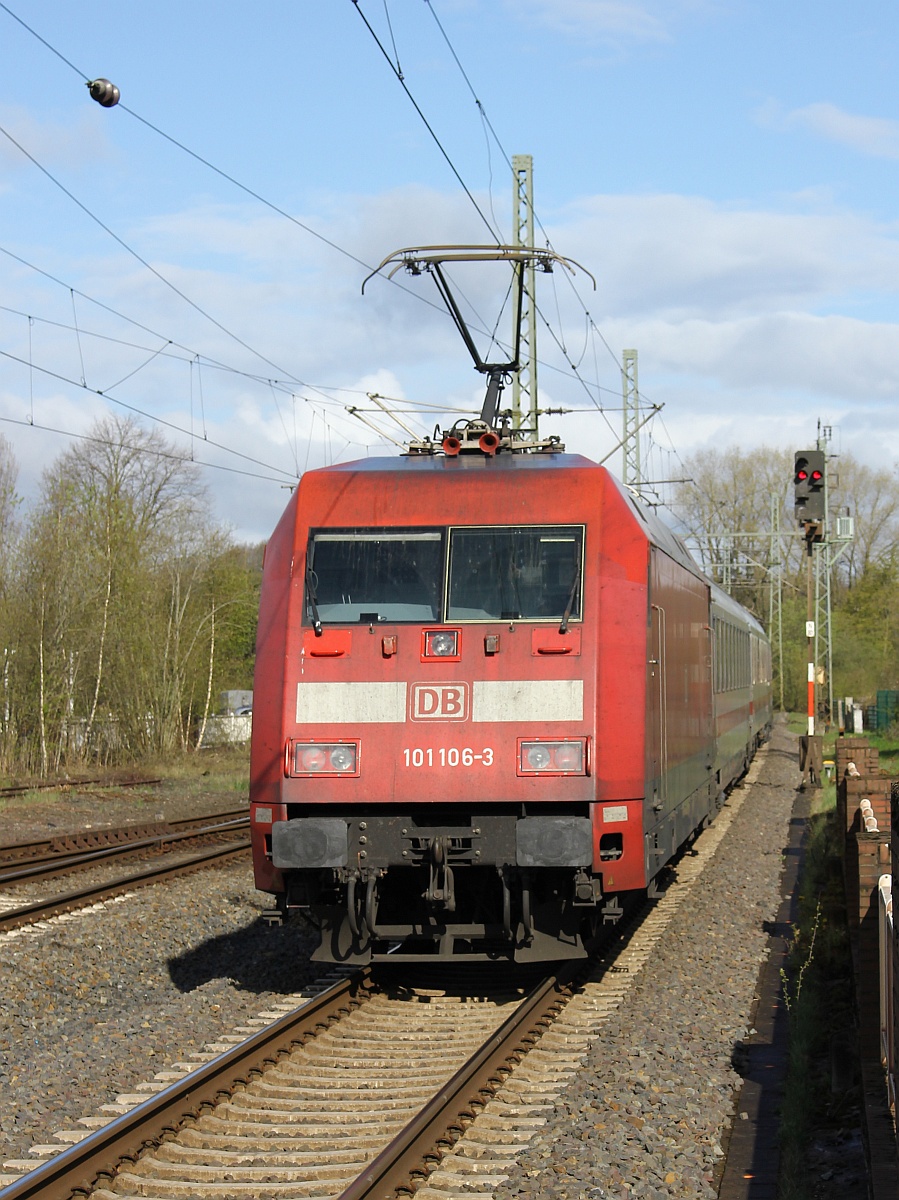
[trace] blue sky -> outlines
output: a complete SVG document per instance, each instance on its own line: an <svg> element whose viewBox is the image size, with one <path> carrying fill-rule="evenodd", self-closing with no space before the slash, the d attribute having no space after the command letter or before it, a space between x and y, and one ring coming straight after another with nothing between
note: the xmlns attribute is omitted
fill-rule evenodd
<svg viewBox="0 0 899 1200"><path fill-rule="evenodd" d="M389 397L418 431L480 407L482 385L450 323L434 307L428 280L404 280L409 293L376 280L361 294L365 269L401 245L490 240L483 216L509 237L512 204L506 154L533 154L537 214L555 250L581 262L598 280L540 277L539 303L554 332L539 331L541 403L580 410L543 426L596 459L614 450L620 427L620 352L637 348L641 393L664 408L643 439L649 474L660 479L682 475L679 459L709 444L803 448L813 443L818 419L834 426L833 448L890 467L897 454L899 354L899 106L894 80L899 38L893 5L717 0L320 0L96 6L76 0L7 0L50 50L0 6L0 128L0 165L0 430L15 448L23 493L34 495L41 469L99 414L134 411L202 461L216 515L244 539L266 538L286 500L284 488L304 468L395 449L345 409L370 406L368 391ZM506 277L496 268L461 268L455 276L482 323L491 328L502 308ZM473 206L359 14L368 20L478 206ZM84 77L107 76L121 89L122 105L107 111L89 99ZM177 148L151 124L296 219L292 222Z"/></svg>

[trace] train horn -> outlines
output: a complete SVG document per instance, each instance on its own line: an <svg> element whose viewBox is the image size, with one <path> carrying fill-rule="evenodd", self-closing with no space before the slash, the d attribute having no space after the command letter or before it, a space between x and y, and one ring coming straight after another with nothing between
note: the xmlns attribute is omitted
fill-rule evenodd
<svg viewBox="0 0 899 1200"><path fill-rule="evenodd" d="M460 453L461 447L461 440L452 435L448 435L443 439L442 447L446 456L456 456Z"/></svg>
<svg viewBox="0 0 899 1200"><path fill-rule="evenodd" d="M500 442L498 435L492 431L488 431L481 435L479 439L479 446L482 452L488 455L495 455Z"/></svg>

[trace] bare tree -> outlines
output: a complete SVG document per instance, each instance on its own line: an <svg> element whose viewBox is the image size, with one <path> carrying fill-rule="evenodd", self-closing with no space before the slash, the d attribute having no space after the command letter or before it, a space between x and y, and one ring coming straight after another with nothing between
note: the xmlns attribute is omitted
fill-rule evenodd
<svg viewBox="0 0 899 1200"><path fill-rule="evenodd" d="M4 436L0 434L0 769L8 770L17 742L12 700L12 692L18 635L11 602L18 542L18 512L21 502L16 490L18 467L11 445Z"/></svg>
<svg viewBox="0 0 899 1200"><path fill-rule="evenodd" d="M679 486L675 503L681 531L709 573L764 620L767 616L772 570L780 560L784 586L782 615L786 646L782 667L788 704L801 704L806 672L803 625L806 617L806 544L794 514L793 474L794 451L763 449L746 451L733 447L724 451L703 451L686 461L691 483ZM854 518L855 536L836 560L834 596L834 667L837 689L860 696L871 695L876 688L893 686L897 675L896 597L899 593L899 481L896 471L874 470L846 455L828 461L828 498L832 532L839 511L848 509ZM779 513L780 537L773 537L774 513Z"/></svg>
<svg viewBox="0 0 899 1200"><path fill-rule="evenodd" d="M155 431L146 431L133 420L110 417L97 423L86 440L65 451L45 473L41 498L29 525L25 572L31 584L30 655L38 684L30 702L43 770L72 754L140 752L151 746L166 748L172 744L172 728L181 736L184 671L170 668L179 653L171 641L173 628L181 635L187 611L168 587L175 564L194 558L196 546L210 541L210 518L197 467Z"/></svg>
<svg viewBox="0 0 899 1200"><path fill-rule="evenodd" d="M837 515L841 509L847 509L854 521L854 536L841 557L840 574L849 587L855 586L871 566L887 564L895 557L899 538L899 470L872 469L847 454L832 461L829 470L830 477L829 504L831 516Z"/></svg>
<svg viewBox="0 0 899 1200"><path fill-rule="evenodd" d="M735 446L722 451L703 449L684 462L689 482L678 485L673 505L678 521L677 528L705 570L759 616L767 615L769 572L785 556L784 566L788 572L798 569L798 546L793 544L792 496L789 484L792 477L792 455L786 450L755 449L747 451ZM777 506L784 535L778 548L773 541L772 502Z"/></svg>

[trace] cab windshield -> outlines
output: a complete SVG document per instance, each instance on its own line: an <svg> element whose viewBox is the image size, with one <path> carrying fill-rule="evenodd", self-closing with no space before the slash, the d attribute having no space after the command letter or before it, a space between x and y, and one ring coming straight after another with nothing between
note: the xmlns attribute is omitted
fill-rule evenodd
<svg viewBox="0 0 899 1200"><path fill-rule="evenodd" d="M577 620L581 617L583 526L483 526L434 529L312 530L307 555L306 622L338 623L467 622L506 620Z"/></svg>
<svg viewBox="0 0 899 1200"><path fill-rule="evenodd" d="M448 600L446 616L447 621L510 620L560 620L564 614L571 595L570 617L580 617L579 593L582 533L580 529L527 527L454 528L450 531Z"/></svg>
<svg viewBox="0 0 899 1200"><path fill-rule="evenodd" d="M322 623L426 622L439 620L443 583L444 533L439 530L382 530L323 531L312 534L307 571L307 613L311 610L310 591L314 590L313 598Z"/></svg>

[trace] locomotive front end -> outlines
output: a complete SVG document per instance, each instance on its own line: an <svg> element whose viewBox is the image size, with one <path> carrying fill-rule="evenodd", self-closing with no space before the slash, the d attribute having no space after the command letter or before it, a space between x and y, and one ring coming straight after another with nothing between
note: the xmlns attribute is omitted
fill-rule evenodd
<svg viewBox="0 0 899 1200"><path fill-rule="evenodd" d="M301 912L321 929L320 960L366 962L373 957L554 959L580 954L585 914L598 914L602 893L594 862L595 639L583 621L592 588L587 559L587 501L563 455L541 463L511 456L503 461L404 460L310 473L267 555L263 608L275 645L260 642L257 669L251 794L257 885L276 894L281 913ZM260 721L260 692L272 699Z"/></svg>

